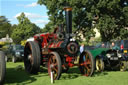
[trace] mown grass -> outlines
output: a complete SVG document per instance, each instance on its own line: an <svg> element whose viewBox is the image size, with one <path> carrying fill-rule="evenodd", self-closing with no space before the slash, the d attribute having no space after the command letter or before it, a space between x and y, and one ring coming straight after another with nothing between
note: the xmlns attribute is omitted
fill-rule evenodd
<svg viewBox="0 0 128 85"><path fill-rule="evenodd" d="M96 71L92 77L86 77L81 75L79 69L76 67L73 68L69 69L68 73L63 73L60 79L61 80L56 80L54 84L53 85L128 85L128 72L112 71L107 72L107 71L100 73L96 73ZM9 62L7 63L7 67L6 76L5 85L52 85L50 82L50 77L48 76L47 69L42 69L41 67L40 73L39 71L38 75L34 75L28 74L28 73L23 70L25 69L19 68L17 70L17 66L19 66L19 65L23 67L24 66L22 62L15 63Z"/></svg>

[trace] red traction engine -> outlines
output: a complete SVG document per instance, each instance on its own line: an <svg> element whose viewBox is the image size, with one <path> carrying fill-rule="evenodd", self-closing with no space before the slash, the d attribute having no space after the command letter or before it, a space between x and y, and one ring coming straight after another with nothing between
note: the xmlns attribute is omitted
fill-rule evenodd
<svg viewBox="0 0 128 85"><path fill-rule="evenodd" d="M63 31L62 27L56 27L53 33L47 33L39 34L34 36L34 41L28 41L25 46L24 51L24 60L25 70L30 73L35 74L39 71L40 67L40 65L45 66L49 69L48 70L49 75L50 75L52 70L53 74L53 79L59 79L61 75L62 72L67 71L69 67L78 66L82 74L86 76L91 76L94 70L94 64L93 59L91 55L88 51L84 51L80 56L79 60L79 64L74 64L74 63L78 58L79 50L79 46L77 42L77 41L72 38L74 36L72 33L72 8L66 7L65 10L66 17L65 15L66 21L66 28L65 30L66 32Z"/></svg>

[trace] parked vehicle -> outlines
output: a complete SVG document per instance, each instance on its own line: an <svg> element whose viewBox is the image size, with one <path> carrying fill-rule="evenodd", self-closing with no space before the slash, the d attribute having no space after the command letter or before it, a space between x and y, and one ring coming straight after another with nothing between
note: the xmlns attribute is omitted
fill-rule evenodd
<svg viewBox="0 0 128 85"><path fill-rule="evenodd" d="M52 33L48 33L38 34L34 36L34 41L28 41L25 46L24 51L24 63L25 69L27 72L36 74L39 71L40 65L46 66L48 69L49 76L51 76L51 72L52 72L54 76L53 77L54 80L60 78L62 71L62 69L64 69L68 67L79 66L79 68L82 74L86 76L90 76L93 74L94 68L94 63L92 55L88 51L84 51L80 56L79 64L74 64L75 60L77 59L79 48L78 42L74 39L71 37L75 35L72 34L72 8L65 7L66 19L66 27L65 32L63 28L64 27L59 27L55 28L54 32ZM84 60L84 57L86 57L86 60Z"/></svg>
<svg viewBox="0 0 128 85"><path fill-rule="evenodd" d="M24 46L18 45L13 45L12 48L12 62L14 62L14 63L19 60L23 60L24 54Z"/></svg>
<svg viewBox="0 0 128 85"><path fill-rule="evenodd" d="M3 84L5 77L6 67L5 56L4 52L0 51L0 85L4 85Z"/></svg>
<svg viewBox="0 0 128 85"><path fill-rule="evenodd" d="M123 71L127 69L128 67L128 40L119 40L115 42L115 44L118 48L118 52L119 52L123 59L122 58L121 69L122 67L121 71Z"/></svg>
<svg viewBox="0 0 128 85"><path fill-rule="evenodd" d="M101 49L101 47L97 49L91 50L90 51L94 58L96 63L96 69L99 71L103 71L105 69L114 70L118 70L125 71L127 67L127 62L128 58L124 55L124 51L126 53L125 51L127 50L123 50L123 52L118 45L117 47L117 44L118 43L120 42L118 41L119 42L112 42L112 45L108 45L109 48L103 47ZM114 43L115 43L116 43L115 45ZM121 44L120 45L121 47Z"/></svg>
<svg viewBox="0 0 128 85"><path fill-rule="evenodd" d="M103 71L105 67L104 65L103 56L106 56L105 52L110 49L110 43L108 42L97 42L99 43L95 42L91 42L93 43L92 46L85 46L84 49L88 50L91 54L92 55L95 62L95 68L93 69L96 69L98 71Z"/></svg>
<svg viewBox="0 0 128 85"><path fill-rule="evenodd" d="M24 46L22 46L18 44L16 45L6 45L4 50L6 54L6 61L11 60L13 61L11 62L15 62L14 63L19 60L22 60L24 55Z"/></svg>
<svg viewBox="0 0 128 85"><path fill-rule="evenodd" d="M89 50L92 55L95 62L95 68L96 70L101 72L102 71L104 70L105 66L104 60L106 55L106 51L110 50L108 49L110 48L98 48L96 47L95 49L91 50Z"/></svg>

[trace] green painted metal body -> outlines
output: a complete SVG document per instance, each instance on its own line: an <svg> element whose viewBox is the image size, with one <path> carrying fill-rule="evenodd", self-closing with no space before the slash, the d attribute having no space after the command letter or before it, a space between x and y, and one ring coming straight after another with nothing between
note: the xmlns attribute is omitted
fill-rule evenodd
<svg viewBox="0 0 128 85"><path fill-rule="evenodd" d="M94 59L99 55L104 55L105 56L106 55L106 51L110 49L108 48L95 48L97 49L89 50L91 53Z"/></svg>

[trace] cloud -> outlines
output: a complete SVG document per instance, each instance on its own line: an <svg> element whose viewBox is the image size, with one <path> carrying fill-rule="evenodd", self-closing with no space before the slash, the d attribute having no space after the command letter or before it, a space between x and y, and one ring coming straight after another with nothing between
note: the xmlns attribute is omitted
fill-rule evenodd
<svg viewBox="0 0 128 85"><path fill-rule="evenodd" d="M25 7L36 7L38 4L35 2L24 6Z"/></svg>
<svg viewBox="0 0 128 85"><path fill-rule="evenodd" d="M19 6L27 8L30 7L36 7L38 4L35 2L33 2L33 3L25 5L23 4L16 4L16 6Z"/></svg>
<svg viewBox="0 0 128 85"><path fill-rule="evenodd" d="M15 19L10 18L7 20L12 21Z"/></svg>
<svg viewBox="0 0 128 85"><path fill-rule="evenodd" d="M30 13L24 12L25 16L31 19L40 18L48 18L48 16L44 16L34 13ZM16 18L22 14L20 13L19 13L14 16Z"/></svg>
<svg viewBox="0 0 128 85"><path fill-rule="evenodd" d="M48 16L44 16L34 13L32 13L24 12L25 16L29 18L31 22L36 24L36 25L40 27L44 27L49 21L48 19L47 21ZM16 20L17 17L21 15L22 11L21 13L17 13L14 17L15 19L13 20Z"/></svg>
<svg viewBox="0 0 128 85"><path fill-rule="evenodd" d="M46 24L50 21L46 20L37 20L33 22L36 24Z"/></svg>

